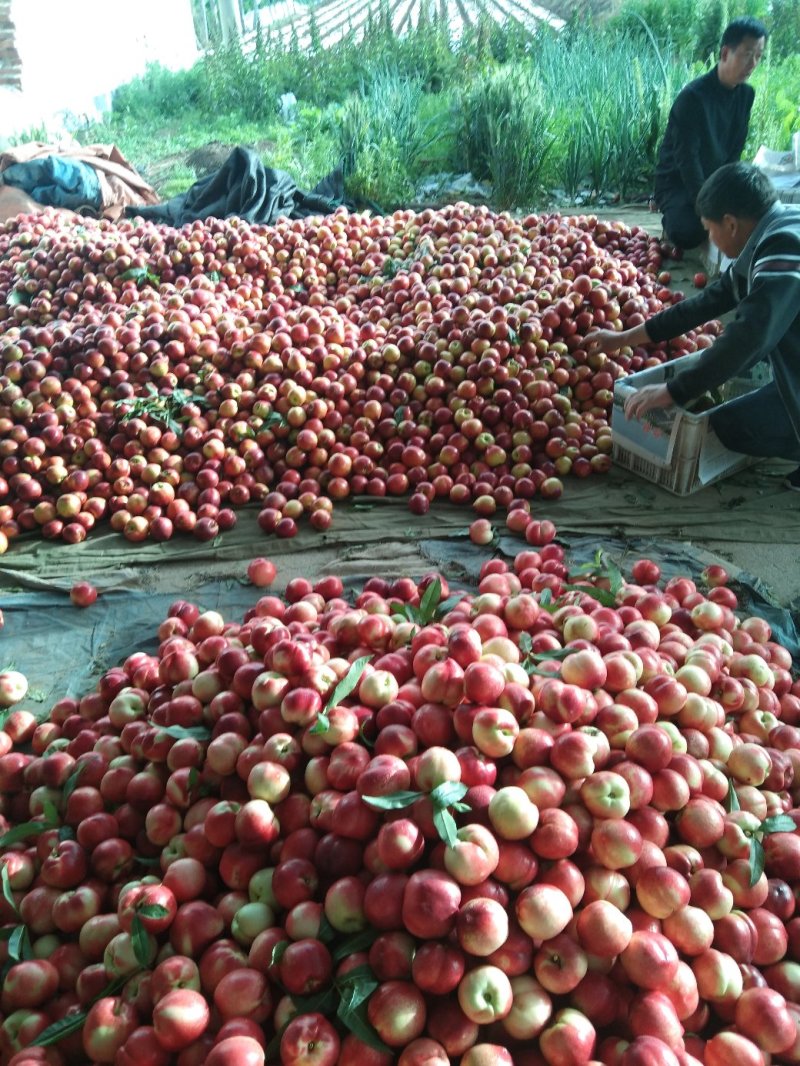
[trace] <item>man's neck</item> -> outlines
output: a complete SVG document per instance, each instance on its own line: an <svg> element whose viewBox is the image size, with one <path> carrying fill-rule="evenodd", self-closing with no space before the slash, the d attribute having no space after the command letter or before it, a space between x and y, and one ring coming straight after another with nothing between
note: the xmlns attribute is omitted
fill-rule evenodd
<svg viewBox="0 0 800 1066"><path fill-rule="evenodd" d="M734 82L732 83L726 80L726 73L723 68L721 60L717 65L716 69L717 79L722 87L729 91L733 91L737 86L739 82Z"/></svg>

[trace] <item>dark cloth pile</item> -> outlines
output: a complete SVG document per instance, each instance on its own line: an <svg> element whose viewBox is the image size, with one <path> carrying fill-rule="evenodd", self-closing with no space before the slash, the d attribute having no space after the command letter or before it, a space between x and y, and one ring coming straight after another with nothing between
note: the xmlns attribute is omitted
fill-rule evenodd
<svg viewBox="0 0 800 1066"><path fill-rule="evenodd" d="M216 171L198 180L186 192L160 204L128 209L128 216L139 215L146 219L178 227L187 223L212 217L221 218L236 216L252 223L271 224L280 216L296 219L318 214L329 214L345 201L342 169L337 167L310 192L302 192L288 173L265 166L255 151L240 146L234 149L224 164Z"/></svg>

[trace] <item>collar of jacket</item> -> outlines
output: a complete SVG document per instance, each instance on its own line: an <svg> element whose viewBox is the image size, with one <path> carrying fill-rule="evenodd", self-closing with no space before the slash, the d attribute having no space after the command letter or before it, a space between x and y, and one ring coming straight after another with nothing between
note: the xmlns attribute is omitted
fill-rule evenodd
<svg viewBox="0 0 800 1066"><path fill-rule="evenodd" d="M767 228L778 218L782 215L786 206L780 201L772 205L759 221L750 236L743 250L733 263L730 269L749 283L752 263L755 251Z"/></svg>

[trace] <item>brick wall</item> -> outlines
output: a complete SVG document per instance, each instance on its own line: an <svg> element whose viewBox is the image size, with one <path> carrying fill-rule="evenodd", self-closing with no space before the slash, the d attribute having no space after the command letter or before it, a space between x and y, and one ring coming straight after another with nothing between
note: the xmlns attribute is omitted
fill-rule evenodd
<svg viewBox="0 0 800 1066"><path fill-rule="evenodd" d="M21 89L21 63L16 47L14 26L11 20L11 0L0 0L0 88Z"/></svg>

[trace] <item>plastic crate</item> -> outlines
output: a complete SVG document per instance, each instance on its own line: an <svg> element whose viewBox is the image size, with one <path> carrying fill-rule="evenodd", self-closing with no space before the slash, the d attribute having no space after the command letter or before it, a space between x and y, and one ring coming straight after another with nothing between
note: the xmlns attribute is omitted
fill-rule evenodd
<svg viewBox="0 0 800 1066"><path fill-rule="evenodd" d="M759 461L757 457L748 456L729 450L723 445L710 426L711 409L700 413L692 413L676 406L649 411L643 419L626 420L623 411L624 400L639 387L667 382L678 372L698 361L701 353L695 353L636 373L615 382L613 420L613 458L615 462L645 479L679 496L687 496ZM767 364L758 364L749 376L732 379L721 388L723 402L744 395L765 384L772 377Z"/></svg>

